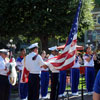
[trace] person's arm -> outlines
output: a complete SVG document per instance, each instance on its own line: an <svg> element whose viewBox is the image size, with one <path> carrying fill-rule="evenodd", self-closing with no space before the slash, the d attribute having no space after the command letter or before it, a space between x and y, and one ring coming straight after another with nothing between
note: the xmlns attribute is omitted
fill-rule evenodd
<svg viewBox="0 0 100 100"><path fill-rule="evenodd" d="M43 66L44 69L48 68L48 67L44 61L43 60L41 56L39 55L38 54L37 59L38 63L42 69Z"/></svg>
<svg viewBox="0 0 100 100"><path fill-rule="evenodd" d="M41 66L45 65L45 63L40 55L38 55L36 60L38 61L39 66Z"/></svg>
<svg viewBox="0 0 100 100"><path fill-rule="evenodd" d="M99 94L95 92L93 94L93 100L100 100L100 94Z"/></svg>
<svg viewBox="0 0 100 100"><path fill-rule="evenodd" d="M2 62L0 62L0 71L4 70L5 68L5 64Z"/></svg>
<svg viewBox="0 0 100 100"><path fill-rule="evenodd" d="M97 55L95 53L93 56L94 61L95 60L97 60Z"/></svg>
<svg viewBox="0 0 100 100"><path fill-rule="evenodd" d="M82 64L82 59L79 55L79 63Z"/></svg>
<svg viewBox="0 0 100 100"><path fill-rule="evenodd" d="M91 56L87 57L85 59L88 63L91 59Z"/></svg>

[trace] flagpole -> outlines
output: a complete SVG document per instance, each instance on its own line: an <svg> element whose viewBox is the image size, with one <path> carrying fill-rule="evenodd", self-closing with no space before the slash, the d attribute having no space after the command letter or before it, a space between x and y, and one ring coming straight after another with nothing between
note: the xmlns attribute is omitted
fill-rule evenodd
<svg viewBox="0 0 100 100"><path fill-rule="evenodd" d="M67 88L67 100L69 100L69 90ZM67 71L67 73L68 73L68 72ZM66 74L66 76L67 76L67 75ZM68 84L67 85L68 87Z"/></svg>
<svg viewBox="0 0 100 100"><path fill-rule="evenodd" d="M84 94L83 85L83 80L84 82L83 77L84 76L82 72L81 77L81 100L84 100ZM82 3L83 2L85 1L83 0L78 0L81 1L81 8L83 8ZM81 9L80 13L80 15L82 11ZM79 21L80 21L80 20L79 19Z"/></svg>

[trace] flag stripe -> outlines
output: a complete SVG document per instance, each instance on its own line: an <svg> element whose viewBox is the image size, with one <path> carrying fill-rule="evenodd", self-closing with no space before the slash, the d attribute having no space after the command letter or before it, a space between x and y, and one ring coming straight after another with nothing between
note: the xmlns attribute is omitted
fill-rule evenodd
<svg viewBox="0 0 100 100"><path fill-rule="evenodd" d="M63 62L58 63L60 62L56 63L58 62L52 63L51 63L53 66L58 67L64 64L65 62L65 60L66 60L74 56L75 50L74 50L71 55L71 53L69 54L68 55L65 59Z"/></svg>
<svg viewBox="0 0 100 100"><path fill-rule="evenodd" d="M65 70L72 67L74 63L74 61L72 62L71 63L66 65L67 66L63 66L60 70L59 68L60 71Z"/></svg>

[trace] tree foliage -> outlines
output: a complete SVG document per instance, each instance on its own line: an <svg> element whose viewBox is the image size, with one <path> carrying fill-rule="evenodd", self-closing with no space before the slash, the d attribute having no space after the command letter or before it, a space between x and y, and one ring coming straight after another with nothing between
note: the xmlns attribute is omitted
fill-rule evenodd
<svg viewBox="0 0 100 100"><path fill-rule="evenodd" d="M0 0L0 30L1 40L8 40L11 38L12 38L16 41L15 42L23 41L27 43L30 43L36 37L40 38L41 41L44 48L45 49L47 48L48 38L55 38L53 37L62 38L66 38L70 31L74 16L75 15L79 0L39 0ZM80 18L79 33L84 33L85 30L91 28L89 27L93 26L93 22L91 12L92 9L91 0L89 1L91 2L86 2L89 0L85 0L85 2L83 2Z"/></svg>
<svg viewBox="0 0 100 100"><path fill-rule="evenodd" d="M95 0L96 4L98 4L100 7L100 0Z"/></svg>
<svg viewBox="0 0 100 100"><path fill-rule="evenodd" d="M86 32L86 30L93 30L94 29L94 22L91 11L93 10L94 6L93 0L83 0L83 2L82 2L82 8L80 13L80 20L79 20L79 33L78 33L79 38L81 38L81 41L83 38L82 36L83 36L84 33ZM82 38L81 37L82 37Z"/></svg>

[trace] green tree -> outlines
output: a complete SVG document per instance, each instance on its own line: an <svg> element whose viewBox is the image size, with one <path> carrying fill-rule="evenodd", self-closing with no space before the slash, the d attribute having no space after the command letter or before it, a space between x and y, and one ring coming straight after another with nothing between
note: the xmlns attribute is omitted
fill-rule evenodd
<svg viewBox="0 0 100 100"><path fill-rule="evenodd" d="M100 5L100 0L95 0L96 4Z"/></svg>
<svg viewBox="0 0 100 100"><path fill-rule="evenodd" d="M0 0L0 30L1 40L5 40L6 38L7 42L10 38L12 38L18 42L19 42L19 40L23 41L27 43L31 43L37 36L40 39L42 46L43 49L47 50L48 44L48 39L51 38L51 39L56 37L58 38L65 39L65 41L69 33L71 28L74 16L75 16L76 10L78 6L79 0L39 0ZM84 30L87 29L93 25L92 21L91 8L91 0L88 3L82 2L83 3L82 8L83 10L81 11L80 22L79 34L84 33ZM90 18L88 18L87 14L88 14ZM84 1L88 2L86 0Z"/></svg>
<svg viewBox="0 0 100 100"><path fill-rule="evenodd" d="M84 41L83 37L84 39L83 35L84 37L83 33L84 34L86 30L93 30L94 28L94 21L92 15L92 13L91 13L94 8L94 1L92 0L82 0L82 8L80 14L79 26L79 30L78 33L79 31L78 35L79 41Z"/></svg>

